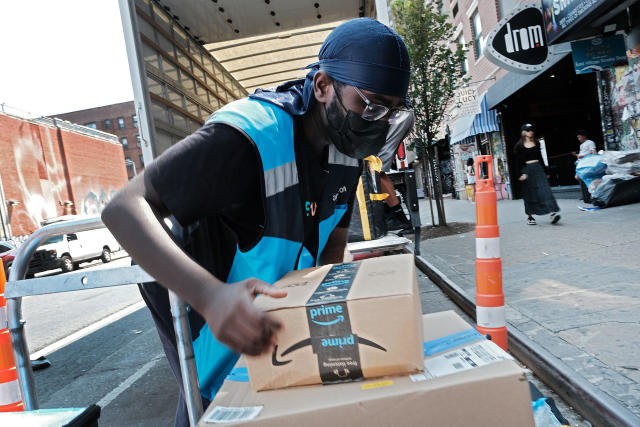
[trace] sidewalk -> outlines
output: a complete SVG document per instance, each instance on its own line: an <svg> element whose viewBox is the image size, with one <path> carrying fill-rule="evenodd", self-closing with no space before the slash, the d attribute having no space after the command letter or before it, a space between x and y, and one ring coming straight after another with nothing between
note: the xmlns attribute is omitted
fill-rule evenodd
<svg viewBox="0 0 640 427"><path fill-rule="evenodd" d="M587 212L576 209L582 203L577 200L559 199L562 219L558 225L550 225L547 217L537 217L538 226L527 225L522 200L498 201L498 219L500 227L503 276L507 320L511 328L515 327L563 361L574 370L636 414L640 415L640 205L636 204ZM422 241L422 256L467 292L470 297L475 298L475 232L471 232ZM465 200L445 200L447 222L475 222L475 205ZM420 207L423 226L432 224L427 200L420 200Z"/></svg>

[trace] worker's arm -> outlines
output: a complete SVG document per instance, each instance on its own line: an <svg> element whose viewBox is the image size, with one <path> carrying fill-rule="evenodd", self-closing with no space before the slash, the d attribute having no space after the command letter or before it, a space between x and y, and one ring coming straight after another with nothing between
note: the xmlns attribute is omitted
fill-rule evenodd
<svg viewBox="0 0 640 427"><path fill-rule="evenodd" d="M145 183L144 173L138 175L115 196L102 213L103 222L136 262L160 283L173 291L203 316L216 338L235 351L254 355L259 354L269 349L275 332L280 328L279 323L253 305L252 300L258 293L280 298L286 294L257 279L249 279L231 286L227 286L188 256L175 241L162 220L168 213L150 182Z"/></svg>
<svg viewBox="0 0 640 427"><path fill-rule="evenodd" d="M342 227L336 227L330 235L319 260L321 265L338 263L342 263L344 259L344 253L346 246L348 234L348 228Z"/></svg>

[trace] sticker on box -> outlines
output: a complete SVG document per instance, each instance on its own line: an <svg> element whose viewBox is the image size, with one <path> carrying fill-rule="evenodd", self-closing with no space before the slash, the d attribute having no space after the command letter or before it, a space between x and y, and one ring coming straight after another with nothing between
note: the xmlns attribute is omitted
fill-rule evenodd
<svg viewBox="0 0 640 427"><path fill-rule="evenodd" d="M504 360L514 360L511 356L491 341L482 341L433 358L425 359L424 363L425 373L435 377L439 377L498 362Z"/></svg>
<svg viewBox="0 0 640 427"><path fill-rule="evenodd" d="M204 422L209 423L220 424L250 420L257 417L263 408L263 406L237 407L231 407L217 406L205 417Z"/></svg>

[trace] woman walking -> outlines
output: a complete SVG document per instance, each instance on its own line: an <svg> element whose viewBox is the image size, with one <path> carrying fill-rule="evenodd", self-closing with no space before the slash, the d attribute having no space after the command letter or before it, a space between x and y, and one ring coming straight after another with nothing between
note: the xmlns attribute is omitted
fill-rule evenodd
<svg viewBox="0 0 640 427"><path fill-rule="evenodd" d="M547 178L547 169L543 161L538 141L535 135L531 124L526 124L521 127L521 136L514 149L516 159L516 163L519 169L519 180L522 184L522 191L527 219L527 224L532 225L536 225L536 221L532 215L543 215L550 214L550 218L551 224L557 224L561 217L559 213L559 207L551 191Z"/></svg>

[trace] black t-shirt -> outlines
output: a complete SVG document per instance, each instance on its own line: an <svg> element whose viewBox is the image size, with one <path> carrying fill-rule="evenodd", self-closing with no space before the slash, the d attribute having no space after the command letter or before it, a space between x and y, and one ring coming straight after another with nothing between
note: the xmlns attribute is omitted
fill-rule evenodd
<svg viewBox="0 0 640 427"><path fill-rule="evenodd" d="M212 123L204 126L197 131L166 151L145 169L145 182L152 185L164 205L186 230L185 249L201 265L221 280L227 278L237 246L241 248L251 247L260 236L264 223L261 164L257 149L244 134L230 126L219 123ZM319 160L310 155L302 135L298 121L294 119L296 155L299 172L305 170L313 194L321 196L326 180L326 156ZM349 227L354 193L350 196L349 207L339 223L338 227Z"/></svg>

